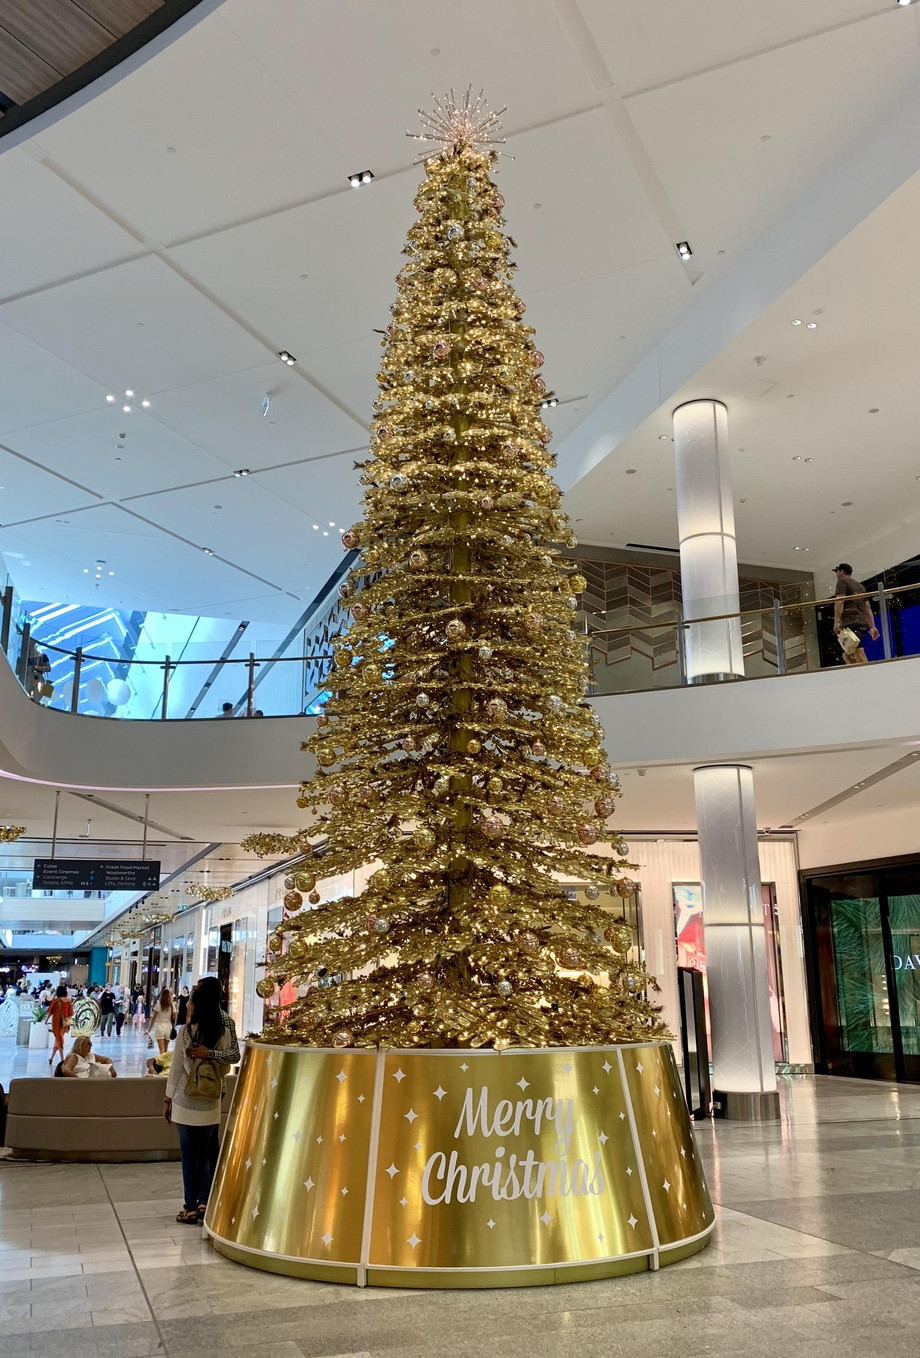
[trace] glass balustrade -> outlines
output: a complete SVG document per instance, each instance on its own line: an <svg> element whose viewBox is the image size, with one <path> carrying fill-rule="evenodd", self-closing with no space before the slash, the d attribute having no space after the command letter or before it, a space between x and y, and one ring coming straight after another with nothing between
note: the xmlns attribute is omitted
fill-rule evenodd
<svg viewBox="0 0 920 1358"><path fill-rule="evenodd" d="M46 706L86 716L147 720L179 720L285 716L316 712L328 692L324 687L332 664L332 641L347 630L348 617L333 587L318 599L308 620L281 637L279 628L189 618L177 631L175 619L144 617L128 645L119 648L110 634L103 645L79 643L80 636L90 643L89 624L58 641L34 640L9 581L2 596L2 637L6 657L23 687ZM670 602L664 617L617 622L616 610L600 615L586 607L579 616L579 626L591 660L590 696L648 691L714 682L732 682L826 671L844 666L844 657L834 630L834 599L786 602L777 597L770 605L730 614L683 619L678 603ZM870 602L878 638L865 637L862 644L868 661L874 664L920 655L920 584L853 596ZM687 673L695 629L720 623L741 627L745 675L726 677ZM40 650L49 659L48 673L36 677L35 657Z"/></svg>

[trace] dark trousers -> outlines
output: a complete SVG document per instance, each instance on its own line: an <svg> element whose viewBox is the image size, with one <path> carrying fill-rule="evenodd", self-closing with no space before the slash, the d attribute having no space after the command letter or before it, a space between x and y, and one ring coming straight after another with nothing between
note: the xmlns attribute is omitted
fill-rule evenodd
<svg viewBox="0 0 920 1358"><path fill-rule="evenodd" d="M110 1011L101 1016L100 1035L106 1037L111 1036L115 1018L114 1012Z"/></svg>
<svg viewBox="0 0 920 1358"><path fill-rule="evenodd" d="M121 1031L125 1020L125 1014L121 1011L117 1011L115 1015L116 1032L116 1036L120 1036Z"/></svg>
<svg viewBox="0 0 920 1358"><path fill-rule="evenodd" d="M219 1125L199 1126L176 1123L179 1138L184 1186L184 1208L192 1212L199 1206L207 1203L210 1190L216 1167L219 1147Z"/></svg>

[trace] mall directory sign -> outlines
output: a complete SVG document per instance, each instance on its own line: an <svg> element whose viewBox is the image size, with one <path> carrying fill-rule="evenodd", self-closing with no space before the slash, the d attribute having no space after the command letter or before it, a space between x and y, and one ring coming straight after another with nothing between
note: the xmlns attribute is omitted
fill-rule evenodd
<svg viewBox="0 0 920 1358"><path fill-rule="evenodd" d="M33 890L118 891L155 891L160 885L160 862L155 860L108 860L35 858L33 870Z"/></svg>

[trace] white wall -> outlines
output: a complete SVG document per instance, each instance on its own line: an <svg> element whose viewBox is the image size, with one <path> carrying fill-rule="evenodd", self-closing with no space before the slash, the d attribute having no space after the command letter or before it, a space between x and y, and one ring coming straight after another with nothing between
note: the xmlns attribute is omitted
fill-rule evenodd
<svg viewBox="0 0 920 1358"><path fill-rule="evenodd" d="M805 823L798 833L800 865L804 870L909 854L920 854L920 819L916 806L899 809L853 816L844 820L835 819L831 824Z"/></svg>

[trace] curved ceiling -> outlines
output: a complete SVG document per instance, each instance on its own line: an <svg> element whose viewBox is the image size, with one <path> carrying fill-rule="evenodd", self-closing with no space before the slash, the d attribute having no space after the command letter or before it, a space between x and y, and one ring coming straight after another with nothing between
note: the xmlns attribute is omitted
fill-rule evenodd
<svg viewBox="0 0 920 1358"><path fill-rule="evenodd" d="M510 155L499 168L510 233L519 242L517 279L561 404L548 414L558 441L569 439L647 354L793 207L887 103L918 81L919 9L880 0L698 0L658 0L653 11L641 0L464 0L340 0L334 5L305 5L299 0L227 0L182 37L83 106L0 156L5 241L0 266L0 549L29 597L89 603L84 568L104 557L113 606L290 621L340 559L338 530L360 511L354 461L364 448L379 351L418 174L405 130L433 90L474 84L502 105ZM665 532L668 460L648 457L648 472L629 514L629 539L654 541ZM759 468L766 476L785 429L764 428ZM346 176L369 167L377 178L356 192ZM774 564L799 566L790 544L770 553ZM691 241L692 259L678 259L677 240ZM297 356L294 368L278 362L282 348ZM584 537L615 542L602 526Z"/></svg>

